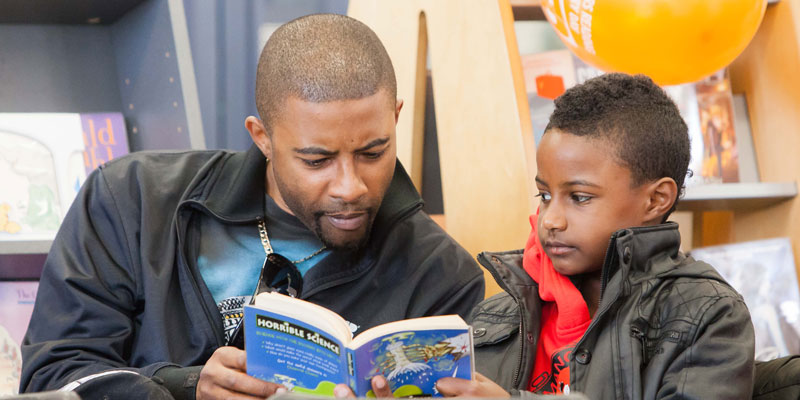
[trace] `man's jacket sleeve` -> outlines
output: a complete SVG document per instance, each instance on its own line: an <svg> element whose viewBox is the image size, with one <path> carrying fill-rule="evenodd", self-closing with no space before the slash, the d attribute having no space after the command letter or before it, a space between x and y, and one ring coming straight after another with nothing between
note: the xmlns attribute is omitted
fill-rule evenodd
<svg viewBox="0 0 800 400"><path fill-rule="evenodd" d="M419 269L428 272L430 276L417 281L414 298L419 300L414 309L410 310L410 317L453 314L457 314L466 319L474 307L484 299L485 291L484 275L475 258L471 255L427 216L419 218L424 218L430 228L427 235L421 235L414 238L420 244L414 246L424 250L417 251L409 260L410 265L425 265Z"/></svg>
<svg viewBox="0 0 800 400"><path fill-rule="evenodd" d="M43 270L31 322L22 346L23 363L20 390L26 392L60 389L76 389L79 393L93 387L103 386L107 392L120 391L127 394L126 398L169 398L168 391L150 379L159 369L172 364L164 363L148 365L142 368L130 368L131 362L128 358L132 346L147 343L134 343L135 318L141 297L136 284L136 272L129 240L138 237L137 228L124 225L114 197L103 177L103 170L97 170L90 175L77 196L54 241Z"/></svg>
<svg viewBox="0 0 800 400"><path fill-rule="evenodd" d="M656 398L680 398L715 399L750 398L753 389L754 369L754 331L748 310L739 296L723 296L712 300L713 302L703 314L700 319L697 332L691 343L668 368L665 373L658 391Z"/></svg>

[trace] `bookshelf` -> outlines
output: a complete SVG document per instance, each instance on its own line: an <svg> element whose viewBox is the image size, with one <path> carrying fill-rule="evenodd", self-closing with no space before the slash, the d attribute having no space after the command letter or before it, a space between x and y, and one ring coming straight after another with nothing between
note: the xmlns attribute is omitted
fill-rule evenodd
<svg viewBox="0 0 800 400"><path fill-rule="evenodd" d="M800 12L800 0L782 0L769 6L758 32L748 47L731 65L730 74L733 91L745 94L747 100L755 151L762 182L797 182L800 177L800 142L800 116L796 111L800 105L800 78L797 74L797 67L800 63L800 33L796 29ZM735 242L785 236L790 237L794 251L796 266L800 265L800 197L794 197L765 207L751 208L737 208L730 211L731 231L720 233Z"/></svg>
<svg viewBox="0 0 800 400"><path fill-rule="evenodd" d="M684 196L679 203L677 210L701 212L711 210L738 210L759 209L769 207L791 199L797 196L797 185L793 182L760 182L758 183L739 183L707 184L692 186L687 188Z"/></svg>
<svg viewBox="0 0 800 400"><path fill-rule="evenodd" d="M85 113L111 111L122 112L125 118L130 151L165 149L205 149L205 143L184 10L182 0L121 0L112 2L101 0L50 1L46 0L6 0L0 3L0 96L0 109L4 112L54 112ZM29 269L41 268L42 255L49 251L52 238L42 238L34 240L0 240L0 269L8 271L25 263Z"/></svg>
<svg viewBox="0 0 800 400"><path fill-rule="evenodd" d="M496 2L416 0L378 7L369 1L351 0L348 14L364 21L375 30L386 46L398 72L399 96L407 100L419 96L418 55L429 51L433 79L445 214L435 219L472 253L487 250L505 250L522 247L528 231L527 220L522 216L523 226L515 218L529 213L536 206L530 202L513 198L510 193L501 189L487 199L474 189L526 184L527 177L535 175L535 154L524 136L521 141L506 140L516 135L530 135L530 128L499 124L487 129L485 122L511 120L517 123L530 120L517 44L513 31L513 20L543 20L544 16L538 0L500 0ZM800 223L800 202L796 183L800 175L800 147L800 116L792 110L800 109L800 78L794 73L800 62L800 34L795 29L794 15L800 15L800 0L783 0L779 2L771 1L764 20L752 43L730 68L733 92L746 94L761 183L716 184L688 188L678 209L693 212L694 244L725 243L782 236L789 236L795 248L796 265L800 265ZM447 75L461 79L457 94L480 103L489 98L483 109L461 109ZM501 147L506 149L506 159L499 162L475 159L474 145L485 151ZM504 145L524 149L527 176L509 175L510 168L525 168L511 161L519 155ZM476 95L471 94L470 80L497 80L496 85ZM466 136L483 134L489 131L499 140L489 143L464 143ZM398 144L403 140L415 141L419 133L410 128L405 129L402 120L398 127ZM517 112L517 116L508 116L497 111L500 103ZM451 130L457 132L462 142L454 143L443 137ZM480 27L481 38L473 38L465 26ZM496 67L487 65L494 56L504 58L505 64ZM449 48L442 48L437 45L446 35ZM469 179L471 189L454 187ZM498 290L490 284L487 288L487 296ZM405 159L399 150L404 165L417 165ZM443 121L450 118L460 119L460 124ZM455 60L456 65L447 65L442 59ZM415 153L409 149L407 159L413 160ZM483 221L469 225L463 219ZM443 104L456 104L449 111ZM509 78L514 87L508 88Z"/></svg>

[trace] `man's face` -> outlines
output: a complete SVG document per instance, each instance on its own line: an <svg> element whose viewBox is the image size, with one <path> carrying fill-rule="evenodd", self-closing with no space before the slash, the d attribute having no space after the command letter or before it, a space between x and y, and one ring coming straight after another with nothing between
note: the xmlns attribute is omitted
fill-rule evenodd
<svg viewBox="0 0 800 400"><path fill-rule="evenodd" d="M268 136L270 161L267 168L267 183L268 193L280 207L296 216L330 248L355 250L363 246L368 238L372 223L393 176L396 159L395 126L402 103L389 98L385 91L381 90L371 96L359 99L317 103L304 101L293 97L287 100L281 114L272 121L272 133Z"/></svg>
<svg viewBox="0 0 800 400"><path fill-rule="evenodd" d="M589 139L552 129L544 135L537 150L537 186L541 200L538 222L538 235L546 253L557 271L565 275L575 275L600 271L602 267L611 236L617 230L645 224L648 195L645 184L632 188L631 171L616 161L613 148L603 140Z"/></svg>

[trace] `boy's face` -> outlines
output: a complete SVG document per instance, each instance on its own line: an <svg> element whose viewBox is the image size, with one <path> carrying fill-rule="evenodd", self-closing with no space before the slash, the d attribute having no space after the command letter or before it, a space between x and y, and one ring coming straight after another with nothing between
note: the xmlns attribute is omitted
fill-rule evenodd
<svg viewBox="0 0 800 400"><path fill-rule="evenodd" d="M538 235L546 253L559 273L566 275L574 275L600 271L612 233L620 229L644 225L646 220L650 193L647 184L631 187L631 171L617 162L611 145L602 140L585 138L551 129L544 135L537 150L537 162L538 170L536 180L541 202L538 220Z"/></svg>

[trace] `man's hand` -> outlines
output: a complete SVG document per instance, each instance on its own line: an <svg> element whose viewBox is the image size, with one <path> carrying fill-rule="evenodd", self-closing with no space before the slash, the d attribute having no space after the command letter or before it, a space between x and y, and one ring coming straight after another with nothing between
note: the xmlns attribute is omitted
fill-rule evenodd
<svg viewBox="0 0 800 400"><path fill-rule="evenodd" d="M449 377L438 380L436 386L439 392L446 397L469 397L478 398L482 397L497 398L509 398L510 394L494 382L477 372L474 380L468 380Z"/></svg>
<svg viewBox="0 0 800 400"><path fill-rule="evenodd" d="M377 398L394 398L387 380L383 376L377 375L371 379L372 390ZM338 384L334 389L334 396L337 398L354 398L356 397L348 385L344 384Z"/></svg>
<svg viewBox="0 0 800 400"><path fill-rule="evenodd" d="M246 374L246 353L234 347L228 346L218 348L212 355L201 370L196 392L197 400L214 399L264 399L272 395L279 389L286 390L283 386L273 383L263 381Z"/></svg>

